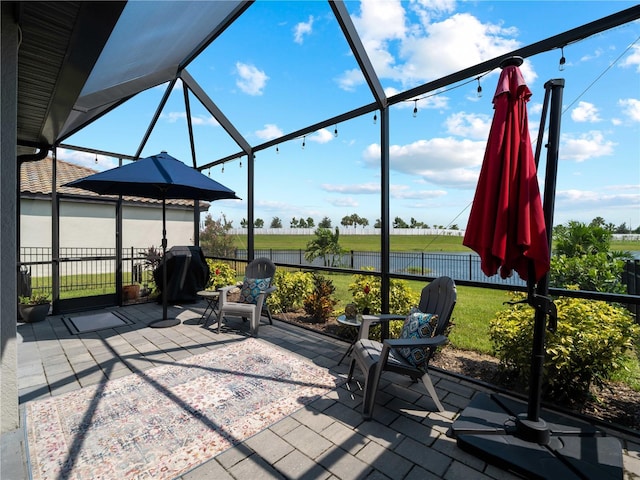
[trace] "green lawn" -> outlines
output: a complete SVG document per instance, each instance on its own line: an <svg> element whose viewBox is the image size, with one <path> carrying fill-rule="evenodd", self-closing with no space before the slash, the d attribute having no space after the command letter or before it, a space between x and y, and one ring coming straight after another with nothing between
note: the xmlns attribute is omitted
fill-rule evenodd
<svg viewBox="0 0 640 480"><path fill-rule="evenodd" d="M496 312L504 308L503 303L511 298L505 291L471 287L457 286L458 300L452 318L454 326L449 339L452 346L456 348L475 351L491 355L491 347L488 335L489 322L494 316ZM353 282L353 276L345 274L322 274L326 278L331 280L336 289L335 296L338 302L334 309L336 316L342 314L346 305L353 301L351 294L348 289L349 284ZM418 296L426 283L417 281L407 281L408 285ZM390 312L403 314L407 312Z"/></svg>
<svg viewBox="0 0 640 480"><path fill-rule="evenodd" d="M446 251L453 252L470 250L462 245L462 237L442 236L399 236L393 235L390 240L390 247L392 251ZM255 249L290 250L305 250L309 241L315 237L303 235L255 235ZM375 235L342 235L339 239L340 246L346 250L369 251L380 251L380 237ZM237 235L235 239L235 247L240 248L246 248L247 243L246 236Z"/></svg>
<svg viewBox="0 0 640 480"><path fill-rule="evenodd" d="M463 236L435 235L391 235L390 240L390 247L391 251L448 252L472 252L468 248L462 245ZM306 249L307 243L314 237L303 235L255 235L255 249L292 250ZM340 235L339 242L343 249L361 251L380 251L380 237L376 235ZM618 242L612 241L610 250L621 251L640 251L640 241L632 241ZM247 248L247 240L246 235L236 235L235 240L235 248Z"/></svg>

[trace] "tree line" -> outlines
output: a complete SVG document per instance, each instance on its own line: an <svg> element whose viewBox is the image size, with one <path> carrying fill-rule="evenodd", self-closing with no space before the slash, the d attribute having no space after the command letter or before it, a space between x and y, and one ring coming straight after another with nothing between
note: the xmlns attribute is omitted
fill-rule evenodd
<svg viewBox="0 0 640 480"><path fill-rule="evenodd" d="M457 224L447 226L434 224L432 225L419 221L412 217L408 223L398 215L393 219L392 228L402 228L417 229L422 228L427 229L431 228L438 229L443 229L460 230ZM355 213L342 217L340 224L345 227L365 227L369 226L369 220ZM289 228L316 228L315 220L311 217L303 218L299 218L293 217L289 223ZM274 229L283 228L283 221L277 216L272 218L268 228ZM324 216L317 226L319 228L332 229L332 223L331 218ZM261 217L254 220L254 228L265 228L265 222ZM248 228L248 221L244 217L239 224L243 228ZM381 219L376 219L373 226L375 228L381 228Z"/></svg>

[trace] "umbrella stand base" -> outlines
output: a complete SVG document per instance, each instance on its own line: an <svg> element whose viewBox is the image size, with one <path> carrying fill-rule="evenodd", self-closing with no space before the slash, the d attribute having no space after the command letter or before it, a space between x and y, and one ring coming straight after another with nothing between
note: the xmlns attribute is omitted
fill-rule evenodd
<svg viewBox="0 0 640 480"><path fill-rule="evenodd" d="M461 449L489 463L527 478L540 479L582 479L623 478L622 447L618 439L604 436L604 432L598 430L591 424L546 410L543 412L546 420L534 426L534 430L543 425L547 426L549 433L549 440L542 444L523 439L521 432L517 432L522 412L527 410L526 403L501 395L481 395L476 396L453 424L452 429L458 445Z"/></svg>
<svg viewBox="0 0 640 480"><path fill-rule="evenodd" d="M153 328L166 328L175 326L180 325L181 321L177 319L161 319L152 322L148 324L148 327Z"/></svg>

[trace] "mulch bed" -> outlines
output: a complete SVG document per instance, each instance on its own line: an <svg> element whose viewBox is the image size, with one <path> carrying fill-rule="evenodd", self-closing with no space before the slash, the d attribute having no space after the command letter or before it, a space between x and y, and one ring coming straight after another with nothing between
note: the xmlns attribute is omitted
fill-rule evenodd
<svg viewBox="0 0 640 480"><path fill-rule="evenodd" d="M604 389L593 389L593 398L574 408L575 412L613 425L637 431L640 435L640 393L621 383L609 382ZM504 374L500 368L498 359L489 355L485 355L470 351L460 350L445 345L432 360L430 364L435 367L520 394L525 394L525 390L514 385L514 381ZM331 318L325 323L317 323L301 312L289 312L273 316L278 319L348 340L352 339L355 333L354 329L338 324L335 318Z"/></svg>

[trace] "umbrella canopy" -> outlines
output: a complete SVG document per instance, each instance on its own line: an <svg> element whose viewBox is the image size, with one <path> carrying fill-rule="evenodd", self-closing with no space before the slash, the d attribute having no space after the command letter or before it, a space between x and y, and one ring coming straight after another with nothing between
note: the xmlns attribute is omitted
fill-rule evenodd
<svg viewBox="0 0 640 480"><path fill-rule="evenodd" d="M493 100L495 110L484 158L463 244L477 252L481 258L481 267L486 276L494 276L499 270L502 278L508 278L514 269L523 280L529 280L530 262L533 262L534 281L541 279L549 269L550 259L543 209L536 175L537 171L530 141L526 104L531 95L518 66L523 61L520 59L503 68Z"/></svg>
<svg viewBox="0 0 640 480"><path fill-rule="evenodd" d="M237 199L235 192L199 172L164 152L115 168L94 174L89 176L66 184L65 186L81 188L103 195L129 195L157 199L187 199L211 201L222 199Z"/></svg>
<svg viewBox="0 0 640 480"><path fill-rule="evenodd" d="M89 176L66 184L65 186L86 189L102 195L126 195L158 199L162 199L162 221L163 225L162 234L163 258L166 258L166 199L188 199L212 201L222 199L238 199L235 192L213 180L164 152L148 157L126 165L94 174ZM153 322L148 326L157 327L169 327L179 324L180 320L167 318L167 269L165 266L162 277L162 291L163 317L159 321Z"/></svg>

